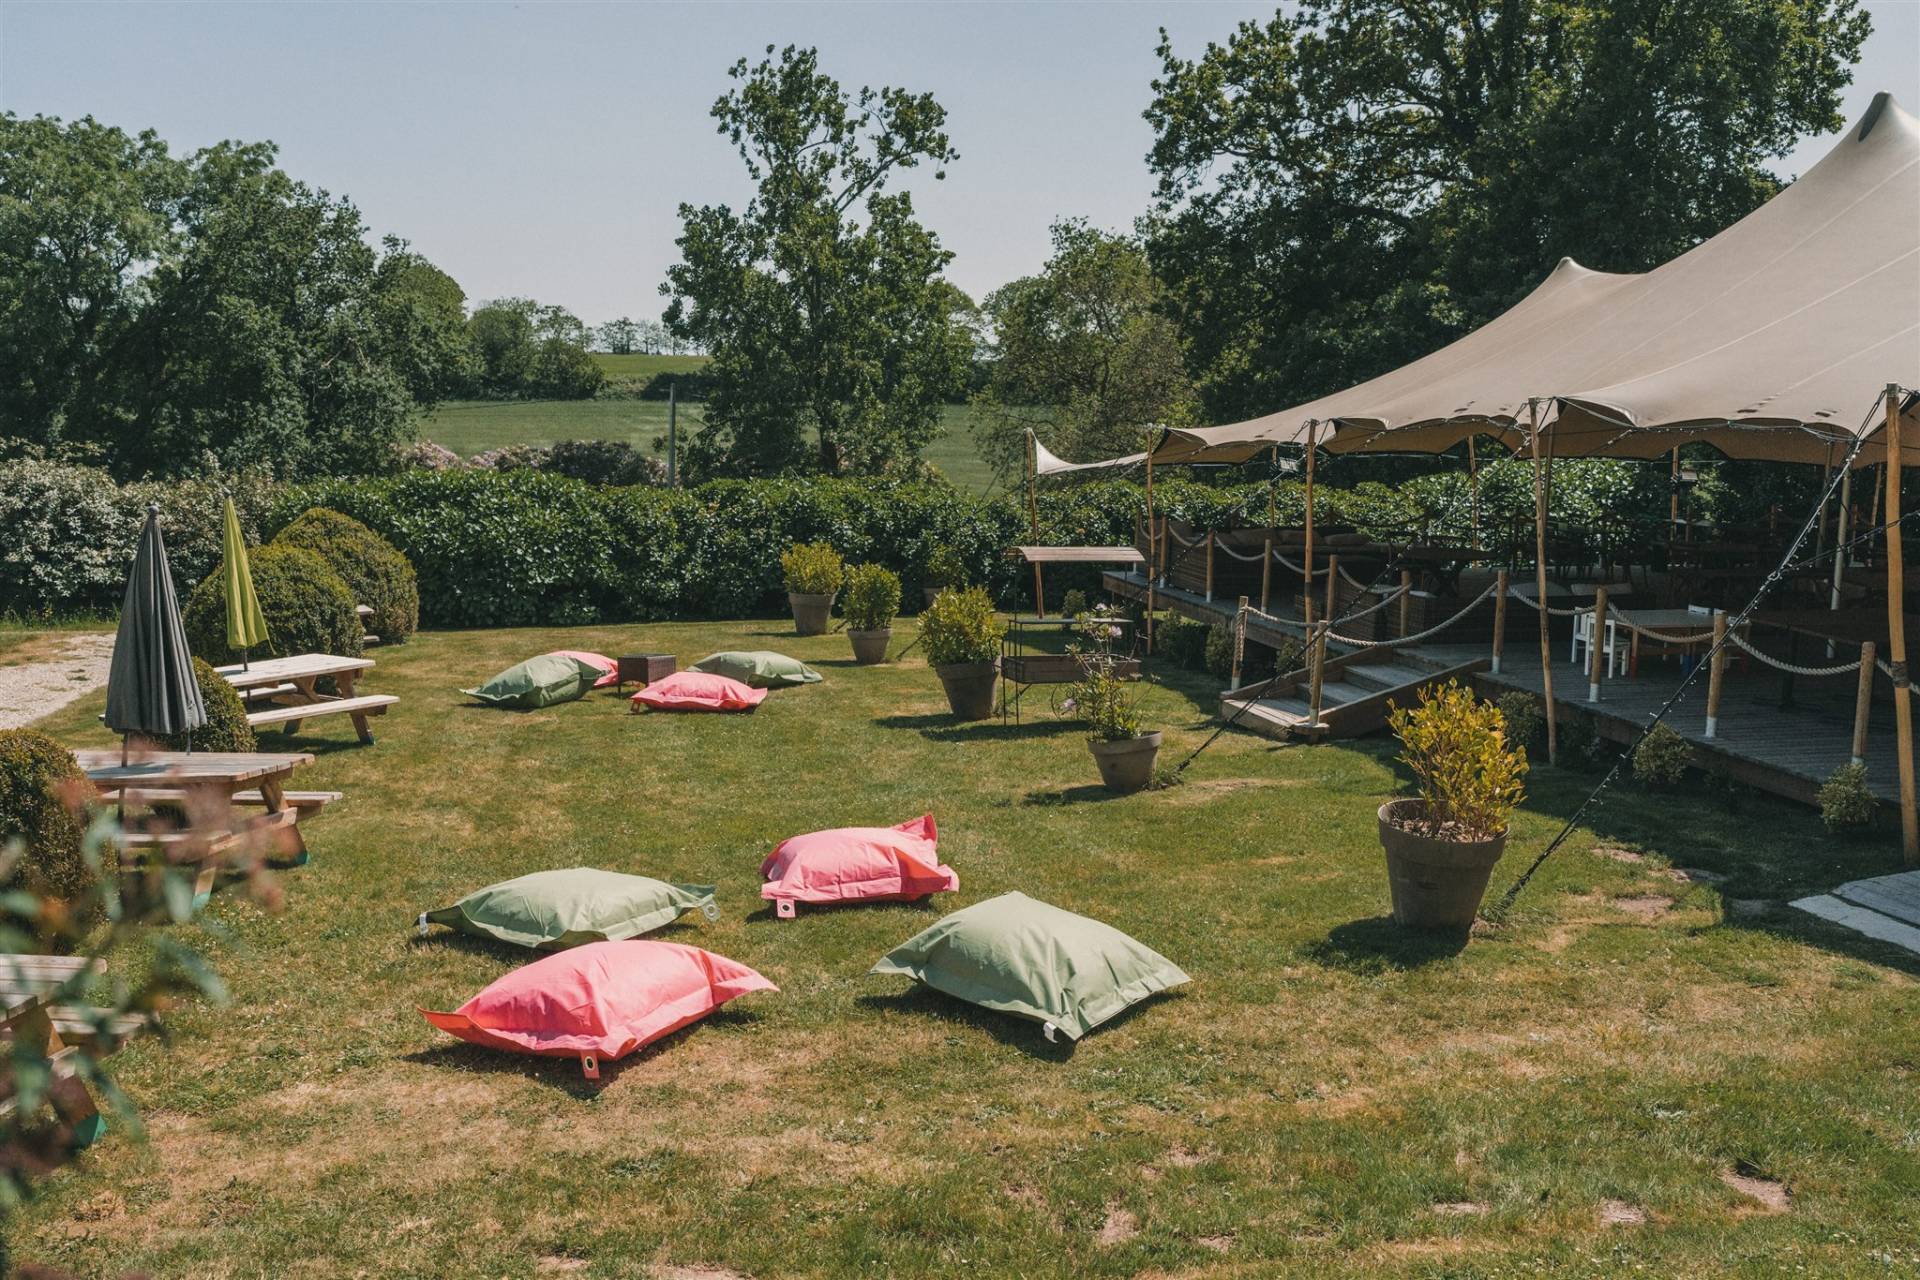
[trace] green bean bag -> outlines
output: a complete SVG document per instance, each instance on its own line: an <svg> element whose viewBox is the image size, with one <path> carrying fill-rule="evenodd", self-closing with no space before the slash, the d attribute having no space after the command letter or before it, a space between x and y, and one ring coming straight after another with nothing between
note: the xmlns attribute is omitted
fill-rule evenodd
<svg viewBox="0 0 1920 1280"><path fill-rule="evenodd" d="M796 659L772 651L726 651L710 655L694 664L692 669L731 678L755 688L787 687L818 682L822 679L820 674Z"/></svg>
<svg viewBox="0 0 1920 1280"><path fill-rule="evenodd" d="M1170 961L1129 936L1100 922L1012 892L952 913L891 951L872 968L872 974L902 974L959 999L1041 1023L1049 1041L1059 1032L1074 1040L1132 1005L1156 993L1188 982L1190 977Z"/></svg>
<svg viewBox="0 0 1920 1280"><path fill-rule="evenodd" d="M604 674L600 669L565 654L549 653L529 659L501 672L479 687L460 691L494 706L517 709L536 709L580 698Z"/></svg>
<svg viewBox="0 0 1920 1280"><path fill-rule="evenodd" d="M432 923L526 947L555 951L597 941L630 939L662 927L696 908L710 921L718 916L713 886L677 885L646 877L581 867L533 873L476 890L449 907L421 914L416 922L423 937Z"/></svg>

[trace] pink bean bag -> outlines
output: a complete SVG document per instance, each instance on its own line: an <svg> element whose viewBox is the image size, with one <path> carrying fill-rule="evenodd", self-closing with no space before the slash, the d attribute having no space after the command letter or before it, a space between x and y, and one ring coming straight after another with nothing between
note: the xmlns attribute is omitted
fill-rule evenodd
<svg viewBox="0 0 1920 1280"><path fill-rule="evenodd" d="M751 710L762 702L769 692L765 689L756 689L731 678L698 671L680 671L649 685L634 695L630 702L636 712L643 706L662 711L705 711L722 712Z"/></svg>
<svg viewBox="0 0 1920 1280"><path fill-rule="evenodd" d="M936 823L930 814L895 827L857 827L826 830L789 838L778 845L762 863L762 897L774 901L778 917L791 918L799 900L811 903L916 900L937 892L952 892L959 888L957 873L938 862Z"/></svg>
<svg viewBox="0 0 1920 1280"><path fill-rule="evenodd" d="M569 658L602 672L601 676L594 681L591 687L597 688L612 684L617 680L618 668L616 661L604 655L586 651L566 650L552 651L557 656Z"/></svg>
<svg viewBox="0 0 1920 1280"><path fill-rule="evenodd" d="M703 1017L730 1000L754 991L778 989L757 972L732 960L692 946L658 941L627 940L592 943L550 956L505 974L451 1014L419 1010L432 1025L466 1042L515 1052L580 1059L586 1077L597 1078L600 1059L616 1060Z"/></svg>

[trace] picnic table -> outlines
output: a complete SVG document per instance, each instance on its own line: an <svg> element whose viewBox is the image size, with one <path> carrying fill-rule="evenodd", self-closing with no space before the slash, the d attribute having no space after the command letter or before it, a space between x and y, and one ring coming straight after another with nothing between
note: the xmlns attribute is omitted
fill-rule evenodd
<svg viewBox="0 0 1920 1280"><path fill-rule="evenodd" d="M98 791L117 796L124 807L166 803L184 808L195 821L207 823L209 813L221 815L216 831L194 830L128 831L122 836L126 859L137 865L145 855L159 852L170 864L199 866L195 893L203 896L211 890L218 857L241 845L259 841L296 865L306 862L307 850L297 824L301 811L318 809L339 795L325 792L290 793L284 785L295 769L314 760L310 753L139 752L123 764L121 750L77 750L74 757ZM263 807L264 814L237 817L236 808Z"/></svg>
<svg viewBox="0 0 1920 1280"><path fill-rule="evenodd" d="M56 993L72 978L94 967L84 958L0 954L0 1036L9 1042L26 1043L54 1065L48 1095L57 1116L70 1127L81 1146L92 1143L104 1130L104 1123L83 1081L74 1070L75 1047L63 1038L52 1001ZM0 1100L0 1111L12 1110L14 1099L10 1095Z"/></svg>
<svg viewBox="0 0 1920 1280"><path fill-rule="evenodd" d="M279 724L290 735L297 732L303 720L342 713L351 717L361 743L373 744L374 738L367 721L371 716L382 715L399 700L391 695L356 695L355 686L361 673L376 664L370 659L320 654L305 654L215 668L247 701L249 724L257 729ZM326 695L318 690L318 681L331 676L339 693Z"/></svg>

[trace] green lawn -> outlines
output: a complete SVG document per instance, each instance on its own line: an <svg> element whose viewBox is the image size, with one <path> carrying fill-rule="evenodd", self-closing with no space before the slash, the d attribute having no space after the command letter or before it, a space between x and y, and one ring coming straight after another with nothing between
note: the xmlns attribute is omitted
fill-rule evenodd
<svg viewBox="0 0 1920 1280"><path fill-rule="evenodd" d="M592 357L608 377L641 380L661 373L694 371L704 367L711 358L704 355L667 355L638 353L616 354L595 352Z"/></svg>
<svg viewBox="0 0 1920 1280"><path fill-rule="evenodd" d="M667 433L668 407L664 401L600 399L581 401L457 401L444 404L419 422L419 436L439 443L463 456L514 443L550 444L559 439L596 438L625 440L643 449ZM945 406L943 434L927 449L926 458L959 487L983 491L993 482L990 472L976 452L969 428L973 411L970 406ZM681 405L680 422L682 432L699 429L702 405ZM599 359L701 360L705 357L603 357Z"/></svg>
<svg viewBox="0 0 1920 1280"><path fill-rule="evenodd" d="M1133 1276L1883 1275L1920 1268L1920 1083L1914 959L1782 910L1783 899L1898 864L1891 841L1833 842L1811 812L1762 798L1622 791L1545 867L1510 922L1459 948L1392 927L1373 810L1403 786L1384 741L1297 748L1228 733L1171 790L1108 798L1076 728L1041 715L1020 726L951 723L934 677L916 657L885 669L851 667L844 636L798 639L771 622L425 634L379 659L366 688L402 698L370 749L323 721L294 741L321 756L295 783L347 794L307 828L314 862L282 874L283 913L219 899L210 930L177 931L214 954L234 1002L180 1011L172 1047L144 1040L117 1060L152 1129L146 1146L112 1135L16 1220L13 1255L93 1274L192 1276ZM585 1083L576 1064L484 1052L432 1031L414 1007L450 1009L527 955L411 928L415 915L500 877L582 864L718 885L722 919L666 932L755 966L777 984ZM1122 927L1179 962L1195 979L1070 1047L1045 1043L1038 1028L866 974L876 957L947 911L1014 888ZM560 646L623 652L779 647L822 667L824 684L776 693L751 718L634 716L614 693L526 715L474 708L454 691L528 655ZM816 910L779 922L756 895L758 861L780 837L824 826L897 822L929 810L963 890L929 905ZM1212 731L1214 681L1166 672L1144 700L1175 761ZM1541 846L1593 778L1540 767L1496 890ZM95 695L47 725L68 743L106 743ZM1735 1171L1785 1184L1789 1209L1772 1214L1722 1180Z"/></svg>

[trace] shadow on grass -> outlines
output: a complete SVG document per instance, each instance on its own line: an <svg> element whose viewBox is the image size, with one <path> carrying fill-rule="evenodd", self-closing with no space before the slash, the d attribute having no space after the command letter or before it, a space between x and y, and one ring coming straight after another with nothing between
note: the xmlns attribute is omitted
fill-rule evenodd
<svg viewBox="0 0 1920 1280"><path fill-rule="evenodd" d="M1302 948L1305 957L1323 966L1363 975L1416 969L1459 955L1469 942L1468 930L1420 930L1397 925L1388 915L1357 920L1333 928L1325 939Z"/></svg>
<svg viewBox="0 0 1920 1280"><path fill-rule="evenodd" d="M1071 1061L1077 1044L1061 1033L1054 1041L1047 1041L1039 1023L968 1003L917 982L911 987L897 994L860 996L857 1002L875 1011L912 1014L967 1026L1033 1058L1051 1062ZM1183 992L1160 992L1121 1011L1086 1034L1090 1037L1108 1033L1161 1002L1186 998Z"/></svg>
<svg viewBox="0 0 1920 1280"><path fill-rule="evenodd" d="M943 742L1008 741L1053 737L1063 733L1085 733L1084 725L1076 721L1031 716L1020 722L1001 722L998 717L979 721L958 721L950 714L878 716L873 723L884 728L914 729L930 740Z"/></svg>
<svg viewBox="0 0 1920 1280"><path fill-rule="evenodd" d="M577 1054L546 1056L499 1050L453 1039L403 1056L403 1061L462 1072L517 1076L539 1083L582 1101L590 1101L629 1072L642 1071L691 1035L718 1028L751 1026L759 1021L756 1014L729 1004L617 1061L601 1060L599 1080L589 1080L582 1074Z"/></svg>
<svg viewBox="0 0 1920 1280"><path fill-rule="evenodd" d="M940 895L930 894L917 899L907 900L860 900L832 903L796 903L796 920L812 915L832 915L879 911L887 909L900 909L929 915L935 911L935 899ZM776 904L771 900L762 900L764 905L741 918L748 924L778 920Z"/></svg>
<svg viewBox="0 0 1920 1280"><path fill-rule="evenodd" d="M1094 803L1124 798L1124 793L1112 791L1100 784L1086 784L1080 786L1052 790L1029 792L1019 797L1018 804L1024 807L1059 807L1079 804Z"/></svg>

